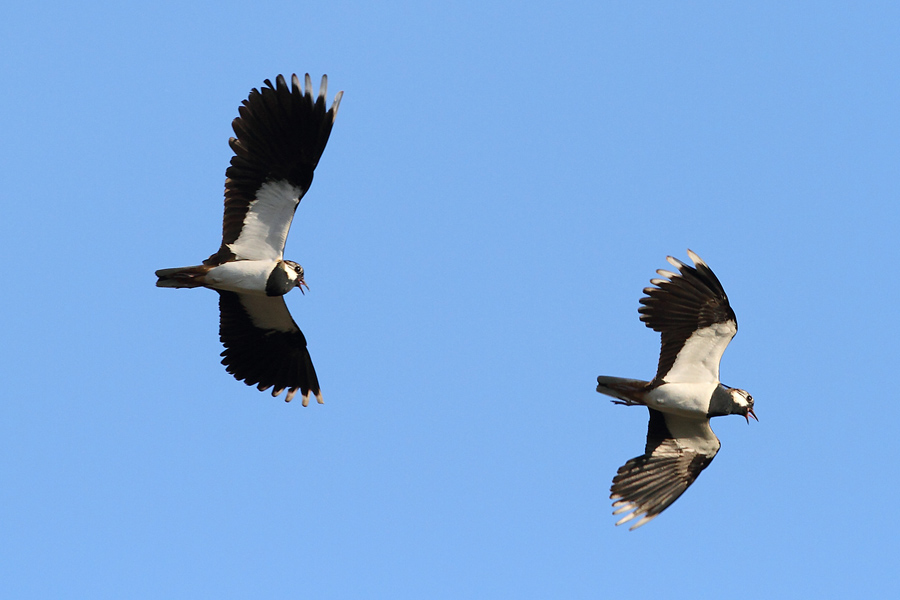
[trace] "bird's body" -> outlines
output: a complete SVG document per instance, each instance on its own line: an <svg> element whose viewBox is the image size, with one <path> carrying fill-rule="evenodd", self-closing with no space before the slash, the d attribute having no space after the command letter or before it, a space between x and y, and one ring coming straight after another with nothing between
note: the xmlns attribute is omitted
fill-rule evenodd
<svg viewBox="0 0 900 600"><path fill-rule="evenodd" d="M299 279L295 271L282 261L258 260L230 261L211 269L206 278L209 282L209 287L219 290L270 296L278 296L283 295L298 284Z"/></svg>
<svg viewBox="0 0 900 600"><path fill-rule="evenodd" d="M719 380L719 363L724 350L737 331L737 322L721 284L706 264L689 249L688 253L696 266L692 268L669 256L668 261L679 269L679 273L662 270L657 272L668 279L651 279L655 287L645 289L646 297L641 299L641 321L662 334L662 344L657 376L651 381L604 376L598 377L597 391L615 398L616 404L648 406L650 415L645 453L627 462L613 480L611 497L616 514L628 513L616 525L641 517L630 529L639 527L655 517L676 500L712 460L721 446L708 424L711 417L735 414L755 418L752 398L747 392L722 385Z"/></svg>
<svg viewBox="0 0 900 600"><path fill-rule="evenodd" d="M235 260L216 265L202 265L181 268L160 270L156 273L158 277L157 286L179 288L205 287L222 291L269 296L281 296L302 283L302 270L299 274L293 267L292 261L276 260Z"/></svg>
<svg viewBox="0 0 900 600"><path fill-rule="evenodd" d="M326 79L323 75L318 97L313 96L310 78L306 74L304 90L295 74L289 87L280 74L274 86L267 79L262 90L253 89L240 108L240 116L232 122L236 137L228 141L235 154L226 173L223 237L220 249L200 265L156 271L157 286L181 288L205 287L216 290L220 296L220 337L225 347L222 364L238 379L263 390L273 387L273 397L288 389L285 400L290 401L299 389L306 407L310 393L322 402L318 381L303 334L294 322L282 297L291 290L305 285L303 269L299 264L283 259L284 247L296 208L311 184L314 170L329 138L342 93L338 93L331 108L325 110Z"/></svg>
<svg viewBox="0 0 900 600"><path fill-rule="evenodd" d="M713 395L720 388L716 384L704 383L666 383L650 389L644 398L646 405L651 408L671 414L675 414L686 417L709 417L708 411Z"/></svg>

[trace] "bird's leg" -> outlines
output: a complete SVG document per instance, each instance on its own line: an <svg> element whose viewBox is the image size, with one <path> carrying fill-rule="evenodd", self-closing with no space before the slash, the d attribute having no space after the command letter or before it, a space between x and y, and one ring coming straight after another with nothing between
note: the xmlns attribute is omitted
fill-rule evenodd
<svg viewBox="0 0 900 600"><path fill-rule="evenodd" d="M612 399L611 402L618 405L630 406L641 405L645 405L645 403L638 401L630 399Z"/></svg>

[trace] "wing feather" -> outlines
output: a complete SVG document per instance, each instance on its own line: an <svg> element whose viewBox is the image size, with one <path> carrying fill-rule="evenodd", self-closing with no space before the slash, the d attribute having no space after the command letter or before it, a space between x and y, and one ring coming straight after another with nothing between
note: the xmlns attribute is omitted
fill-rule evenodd
<svg viewBox="0 0 900 600"><path fill-rule="evenodd" d="M632 459L620 468L613 480L610 498L613 502L614 515L626 514L615 525L619 525L641 517L630 529L635 529L653 519L679 498L696 479L700 472L710 464L720 447L719 441L710 428L707 419L689 419L649 409L650 416L645 454Z"/></svg>
<svg viewBox="0 0 900 600"><path fill-rule="evenodd" d="M305 337L292 318L282 296L275 297L220 291L220 338L225 348L221 355L227 371L237 379L249 385L256 385L261 392L273 386L272 396L278 396L283 390L288 389L287 402L299 390L303 398L303 405L307 406L311 393L322 403L318 380L308 351Z"/></svg>
<svg viewBox="0 0 900 600"><path fill-rule="evenodd" d="M656 381L681 382L718 382L720 358L737 330L737 321L723 287L713 272L699 256L688 249L688 254L695 266L691 267L672 257L666 259L680 270L676 273L661 269L656 272L668 279L650 279L654 287L644 288L645 297L640 300L640 319L649 327L661 333L661 349Z"/></svg>
<svg viewBox="0 0 900 600"><path fill-rule="evenodd" d="M329 138L342 94L338 93L331 108L325 110L325 100L327 77L323 76L319 97L314 99L310 89L304 92L296 75L292 76L290 87L280 74L274 86L268 79L261 89L254 88L239 108L239 116L231 123L236 136L228 141L234 153L226 173L222 247L204 263L219 264L236 258L256 260L281 259L294 212L300 200L311 185L313 174Z"/></svg>

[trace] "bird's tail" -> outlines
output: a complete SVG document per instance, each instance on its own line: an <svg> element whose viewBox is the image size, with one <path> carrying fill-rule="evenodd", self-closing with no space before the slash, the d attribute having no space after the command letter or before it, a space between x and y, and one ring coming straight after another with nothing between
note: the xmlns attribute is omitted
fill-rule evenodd
<svg viewBox="0 0 900 600"><path fill-rule="evenodd" d="M613 397L620 401L615 403L632 405L635 404L644 404L643 397L646 392L649 385L647 381L606 376L599 376L596 391L603 394Z"/></svg>
<svg viewBox="0 0 900 600"><path fill-rule="evenodd" d="M156 285L158 287L183 288L192 288L204 286L204 277L209 271L211 267L204 265L197 266L163 269L157 270L155 273L158 278Z"/></svg>

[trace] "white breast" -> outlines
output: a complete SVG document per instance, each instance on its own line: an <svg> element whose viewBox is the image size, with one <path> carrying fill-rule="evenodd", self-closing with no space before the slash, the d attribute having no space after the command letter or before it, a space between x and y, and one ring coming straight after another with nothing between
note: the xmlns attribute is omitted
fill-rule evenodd
<svg viewBox="0 0 900 600"><path fill-rule="evenodd" d="M265 260L254 261L246 260L225 263L211 269L205 277L206 286L217 289L242 293L265 294L267 280L274 267L277 265L277 261Z"/></svg>
<svg viewBox="0 0 900 600"><path fill-rule="evenodd" d="M718 384L714 383L665 383L647 394L645 400L650 407L663 412L692 417L705 416L708 412L711 396Z"/></svg>

